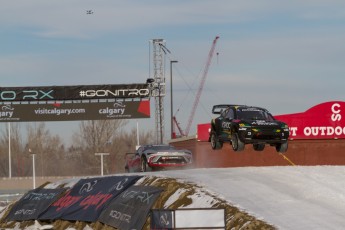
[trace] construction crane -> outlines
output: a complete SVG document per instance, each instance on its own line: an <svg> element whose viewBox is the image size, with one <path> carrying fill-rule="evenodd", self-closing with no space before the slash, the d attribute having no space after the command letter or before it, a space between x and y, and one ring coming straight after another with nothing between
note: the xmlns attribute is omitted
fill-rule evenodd
<svg viewBox="0 0 345 230"><path fill-rule="evenodd" d="M204 69L202 77L200 83L195 99L190 116L188 120L187 127L184 133L181 133L181 135L186 136L188 136L192 123L194 117L200 98L204 85L212 59L215 49L217 41L220 38L217 35L213 41L211 48L209 52L207 62ZM175 122L177 125L176 119Z"/></svg>
<svg viewBox="0 0 345 230"><path fill-rule="evenodd" d="M175 116L173 116L173 122L176 126L179 131L179 132L181 136L185 136L184 132L177 121ZM173 130L173 138L176 138L177 137L176 134L175 130Z"/></svg>

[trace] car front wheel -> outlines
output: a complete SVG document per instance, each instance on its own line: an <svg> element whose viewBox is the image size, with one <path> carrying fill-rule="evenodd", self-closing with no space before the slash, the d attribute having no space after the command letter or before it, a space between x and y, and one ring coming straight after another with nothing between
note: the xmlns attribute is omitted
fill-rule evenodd
<svg viewBox="0 0 345 230"><path fill-rule="evenodd" d="M237 133L234 133L232 136L231 142L233 150L236 151L243 151L245 146L244 142L242 142L239 138Z"/></svg>

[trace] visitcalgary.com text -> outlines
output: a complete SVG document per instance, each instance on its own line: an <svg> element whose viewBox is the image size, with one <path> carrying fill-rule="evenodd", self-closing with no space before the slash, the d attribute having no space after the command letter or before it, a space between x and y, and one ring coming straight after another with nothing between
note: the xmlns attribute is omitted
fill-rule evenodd
<svg viewBox="0 0 345 230"><path fill-rule="evenodd" d="M44 115L48 114L55 115L68 114L66 115L74 114L86 113L85 109L58 109L56 108L52 109L42 108L44 109L38 108L40 109L35 109L35 114L40 115Z"/></svg>

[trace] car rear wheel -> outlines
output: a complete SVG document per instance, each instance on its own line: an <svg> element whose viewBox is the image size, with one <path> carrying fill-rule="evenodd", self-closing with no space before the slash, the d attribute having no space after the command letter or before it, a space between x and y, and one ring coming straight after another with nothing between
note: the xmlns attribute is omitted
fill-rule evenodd
<svg viewBox="0 0 345 230"><path fill-rule="evenodd" d="M223 142L219 141L215 132L213 132L212 131L210 140L211 142L211 146L213 150L221 149L223 146Z"/></svg>
<svg viewBox="0 0 345 230"><path fill-rule="evenodd" d="M253 145L254 150L257 151L263 151L265 147L265 144L261 144L255 143Z"/></svg>
<svg viewBox="0 0 345 230"><path fill-rule="evenodd" d="M287 151L288 147L288 142L283 142L285 143L280 143L276 145L276 151L281 153L285 153Z"/></svg>
<svg viewBox="0 0 345 230"><path fill-rule="evenodd" d="M148 166L146 158L143 156L141 159L141 170L142 172L146 172L149 166Z"/></svg>
<svg viewBox="0 0 345 230"><path fill-rule="evenodd" d="M245 146L244 142L242 142L239 138L237 133L234 133L232 136L231 142L233 150L236 151L243 151Z"/></svg>

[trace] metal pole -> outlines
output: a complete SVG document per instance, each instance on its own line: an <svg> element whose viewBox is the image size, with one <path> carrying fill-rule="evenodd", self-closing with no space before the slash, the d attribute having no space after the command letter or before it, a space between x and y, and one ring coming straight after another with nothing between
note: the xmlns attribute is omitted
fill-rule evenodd
<svg viewBox="0 0 345 230"><path fill-rule="evenodd" d="M103 154L101 154L101 176L105 175L103 173Z"/></svg>
<svg viewBox="0 0 345 230"><path fill-rule="evenodd" d="M103 176L104 175L103 170L103 155L109 155L109 153L95 153L96 156L101 156L101 176Z"/></svg>
<svg viewBox="0 0 345 230"><path fill-rule="evenodd" d="M163 144L163 115L164 115L162 111L163 106L162 105L161 87L162 87L160 83L159 85L159 106L160 110L159 115L159 122L160 126L159 124L160 134L160 144Z"/></svg>
<svg viewBox="0 0 345 230"><path fill-rule="evenodd" d="M140 142L139 141L139 125L137 121L137 145L138 147Z"/></svg>
<svg viewBox="0 0 345 230"><path fill-rule="evenodd" d="M171 139L175 138L174 137L173 132L173 90L172 75L172 65L173 63L177 63L179 61L173 60L171 61L170 62L170 84L171 100Z"/></svg>
<svg viewBox="0 0 345 230"><path fill-rule="evenodd" d="M36 178L35 173L35 154L32 154L33 160L33 189L37 188L36 187L36 179L35 176Z"/></svg>
<svg viewBox="0 0 345 230"><path fill-rule="evenodd" d="M9 154L9 178L13 177L12 176L11 170L12 172L11 165L11 126L9 121L8 126L8 146L9 150L8 148Z"/></svg>

